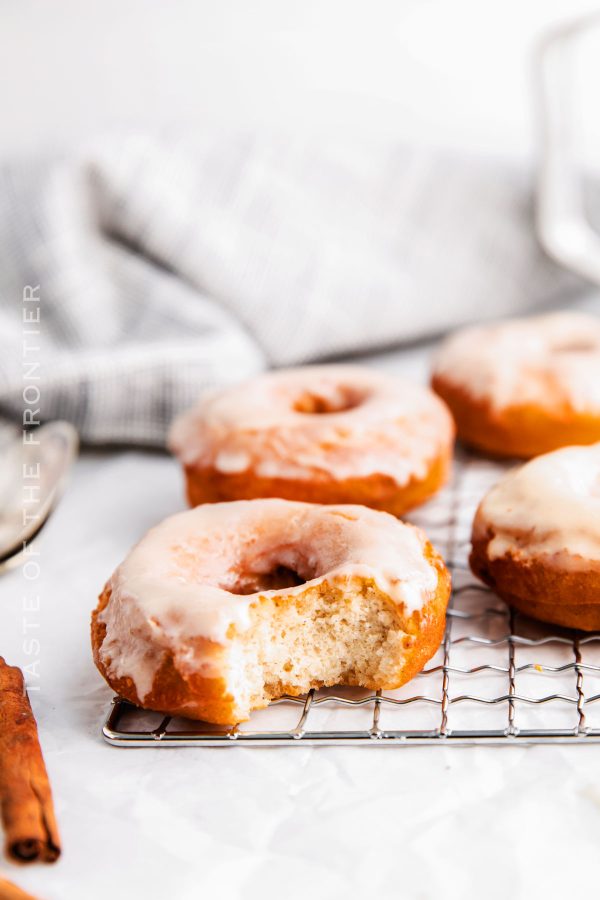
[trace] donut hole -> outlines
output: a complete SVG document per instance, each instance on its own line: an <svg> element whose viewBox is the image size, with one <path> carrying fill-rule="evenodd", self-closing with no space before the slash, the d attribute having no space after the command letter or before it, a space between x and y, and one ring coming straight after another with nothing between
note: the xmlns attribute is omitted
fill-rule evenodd
<svg viewBox="0 0 600 900"><path fill-rule="evenodd" d="M575 338L557 342L553 347L553 351L559 354L563 353L567 354L576 353L595 353L599 352L599 346L597 341L591 338Z"/></svg>
<svg viewBox="0 0 600 900"><path fill-rule="evenodd" d="M293 408L296 412L313 415L320 415L344 412L360 406L365 400L367 395L365 391L351 386L338 385L322 390L306 390L294 401Z"/></svg>
<svg viewBox="0 0 600 900"><path fill-rule="evenodd" d="M294 569L284 565L277 565L269 571L263 572L248 572L239 576L233 584L227 585L226 589L231 593L239 595L245 595L273 590L280 590L305 584L305 579Z"/></svg>
<svg viewBox="0 0 600 900"><path fill-rule="evenodd" d="M309 561L310 547L303 550L293 542L268 546L268 540L264 546L254 543L237 548L237 565L231 567L219 586L232 594L243 595L288 589L304 584L318 574L315 561Z"/></svg>

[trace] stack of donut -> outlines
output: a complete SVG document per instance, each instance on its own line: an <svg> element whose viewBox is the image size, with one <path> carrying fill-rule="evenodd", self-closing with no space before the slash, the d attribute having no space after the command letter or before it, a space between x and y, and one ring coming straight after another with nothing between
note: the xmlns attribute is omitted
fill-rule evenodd
<svg viewBox="0 0 600 900"><path fill-rule="evenodd" d="M482 500L473 526L472 570L518 610L551 622L584 629L600 628L600 442L600 361L600 323L595 318L572 314L555 315L465 330L447 340L436 359L431 391L373 370L354 366L318 366L268 373L244 384L207 395L173 424L169 444L183 465L191 510L164 521L137 545L107 583L93 617L92 638L96 664L108 682L122 696L143 707L227 724L241 721L274 698L336 683L393 690L415 675L439 647L451 585L444 563L420 530L396 518L435 495L448 478L455 431L466 444L492 455L538 457L508 476Z"/></svg>

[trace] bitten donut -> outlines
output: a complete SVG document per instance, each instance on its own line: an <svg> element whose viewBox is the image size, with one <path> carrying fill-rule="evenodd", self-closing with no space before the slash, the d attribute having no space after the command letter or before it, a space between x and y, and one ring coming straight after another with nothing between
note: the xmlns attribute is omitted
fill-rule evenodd
<svg viewBox="0 0 600 900"><path fill-rule="evenodd" d="M451 581L443 563L421 531L384 513L354 506L325 506L270 499L205 505L165 520L136 546L107 583L92 620L92 644L97 667L115 691L138 706L224 724L236 723L284 693L295 695L329 684L358 685L374 689L399 687L417 673L440 646Z"/></svg>
<svg viewBox="0 0 600 900"><path fill-rule="evenodd" d="M432 384L437 393L448 403L456 422L458 435L464 442L493 455L531 457L568 445L593 443L600 440L600 318L574 312L564 312L466 329L450 337L442 346L435 361Z"/></svg>
<svg viewBox="0 0 600 900"><path fill-rule="evenodd" d="M473 571L511 605L529 616L558 625L586 630L600 630L600 444L587 447L569 447L539 457L506 475L482 500L474 520L470 561Z"/></svg>
<svg viewBox="0 0 600 900"><path fill-rule="evenodd" d="M264 497L275 497L321 503L359 503L399 515L433 495L447 479L455 430L447 407L429 390L376 371L352 366L321 366L277 371L203 398L202 403L176 420L170 434L170 446L185 468L189 504Z"/></svg>

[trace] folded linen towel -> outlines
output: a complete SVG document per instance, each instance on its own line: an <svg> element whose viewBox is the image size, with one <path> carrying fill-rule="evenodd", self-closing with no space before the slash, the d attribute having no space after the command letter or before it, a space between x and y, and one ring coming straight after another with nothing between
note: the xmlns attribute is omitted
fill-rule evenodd
<svg viewBox="0 0 600 900"><path fill-rule="evenodd" d="M0 215L0 413L17 421L22 417L24 366L37 351L24 352L24 308L40 307L39 359L42 418L69 418L87 442L130 442L162 446L170 419L208 387L230 383L262 369L363 353L420 339L474 319L521 312L567 299L582 285L545 258L534 237L529 175L494 165L402 147L317 145L284 138L219 135L189 144L138 136L100 141L70 159L47 165L6 167L1 174Z"/></svg>

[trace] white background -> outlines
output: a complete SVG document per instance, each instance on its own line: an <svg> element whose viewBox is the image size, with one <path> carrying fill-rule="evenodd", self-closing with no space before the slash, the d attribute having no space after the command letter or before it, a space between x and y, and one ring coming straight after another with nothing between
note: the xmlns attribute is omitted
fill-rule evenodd
<svg viewBox="0 0 600 900"><path fill-rule="evenodd" d="M34 154L116 128L197 128L265 126L411 139L495 155L529 156L534 145L531 93L531 53L539 37L551 27L599 5L575 0L507 0L493 3L474 0L346 0L258 0L249 4L238 0L173 0L167 3L156 0L53 0L21 0L0 4L0 104L2 124L0 152L7 157L19 151ZM594 96L600 68L596 52L596 67L587 80Z"/></svg>
<svg viewBox="0 0 600 900"><path fill-rule="evenodd" d="M595 747L488 749L348 749L119 751L103 744L98 731L111 693L94 670L88 643L88 619L99 588L134 540L157 519L182 506L181 485L176 463L160 456L128 453L86 457L79 465L65 500L39 543L44 571L40 583L41 691L32 695L54 788L64 843L64 858L53 868L15 869L0 863L0 871L47 900L98 900L102 898L307 897L383 896L409 898L551 898L596 892L600 833L599 751ZM1 158L32 157L115 128L283 127L422 141L465 151L529 159L536 149L531 93L531 51L541 30L593 5L568 2L441 2L195 2L37 2L22 0L0 5L0 58ZM0 580L0 652L21 665L24 581L18 571Z"/></svg>

